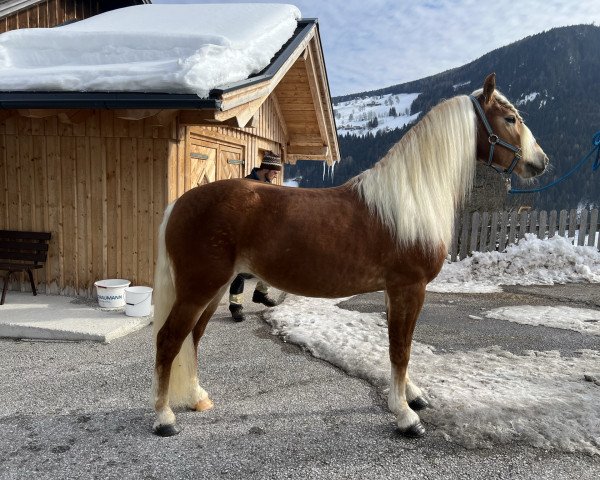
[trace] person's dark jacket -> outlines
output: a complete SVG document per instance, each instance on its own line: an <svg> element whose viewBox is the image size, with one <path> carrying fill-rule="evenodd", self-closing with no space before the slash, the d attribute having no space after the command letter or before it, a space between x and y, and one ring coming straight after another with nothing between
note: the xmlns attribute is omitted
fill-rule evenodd
<svg viewBox="0 0 600 480"><path fill-rule="evenodd" d="M257 173L260 169L258 167L254 167L251 172L251 173L244 178L248 179L252 179L258 181L263 181L258 177ZM267 179L263 180L267 183L272 183Z"/></svg>

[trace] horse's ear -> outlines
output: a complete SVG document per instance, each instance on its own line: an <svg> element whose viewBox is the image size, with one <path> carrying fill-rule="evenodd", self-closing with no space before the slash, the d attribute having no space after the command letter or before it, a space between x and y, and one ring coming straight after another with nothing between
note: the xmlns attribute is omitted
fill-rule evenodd
<svg viewBox="0 0 600 480"><path fill-rule="evenodd" d="M484 103L488 103L491 101L496 85L495 77L496 78L495 73L490 73L486 78L484 82L483 91L484 99Z"/></svg>

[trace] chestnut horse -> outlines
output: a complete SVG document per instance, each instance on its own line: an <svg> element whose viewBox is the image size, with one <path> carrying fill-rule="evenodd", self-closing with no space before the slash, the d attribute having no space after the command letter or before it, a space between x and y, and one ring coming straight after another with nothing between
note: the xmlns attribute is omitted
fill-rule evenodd
<svg viewBox="0 0 600 480"><path fill-rule="evenodd" d="M388 406L396 416L399 430L407 436L421 436L425 431L415 410L428 406L420 389L409 379L407 372L414 326L423 304L426 286L439 272L445 260L452 233L455 210L471 189L477 158L504 172L513 171L525 179L541 174L549 161L516 110L495 88L495 74L486 77L483 88L468 96L459 96L438 104L387 153L376 165L339 187L323 189L294 189L240 179L219 181L189 190L166 209L159 235L159 249L155 278L155 305L154 326L156 349L153 396L156 419L153 432L164 437L180 432L170 405L183 405L200 412L213 406L197 375L197 346L207 324L232 279L240 272L248 272L283 291L304 296L333 298L384 290L386 295L391 377Z"/></svg>

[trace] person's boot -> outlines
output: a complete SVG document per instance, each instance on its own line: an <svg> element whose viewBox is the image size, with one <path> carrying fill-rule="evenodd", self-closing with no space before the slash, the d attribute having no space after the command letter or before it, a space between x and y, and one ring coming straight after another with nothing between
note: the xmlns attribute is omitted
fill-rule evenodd
<svg viewBox="0 0 600 480"><path fill-rule="evenodd" d="M252 301L255 303L260 303L268 307L273 307L277 305L277 303L272 298L268 296L268 294L255 290L252 297Z"/></svg>
<svg viewBox="0 0 600 480"><path fill-rule="evenodd" d="M241 322L245 320L245 316L243 312L243 306L238 304L230 304L229 307L233 320L237 322Z"/></svg>

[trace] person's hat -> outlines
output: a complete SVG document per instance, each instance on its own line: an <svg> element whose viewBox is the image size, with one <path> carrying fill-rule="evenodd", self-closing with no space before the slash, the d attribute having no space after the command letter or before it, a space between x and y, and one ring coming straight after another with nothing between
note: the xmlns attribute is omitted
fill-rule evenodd
<svg viewBox="0 0 600 480"><path fill-rule="evenodd" d="M278 171L282 170L281 158L276 154L270 151L266 151L264 155L261 164L259 168L261 169L265 169Z"/></svg>

